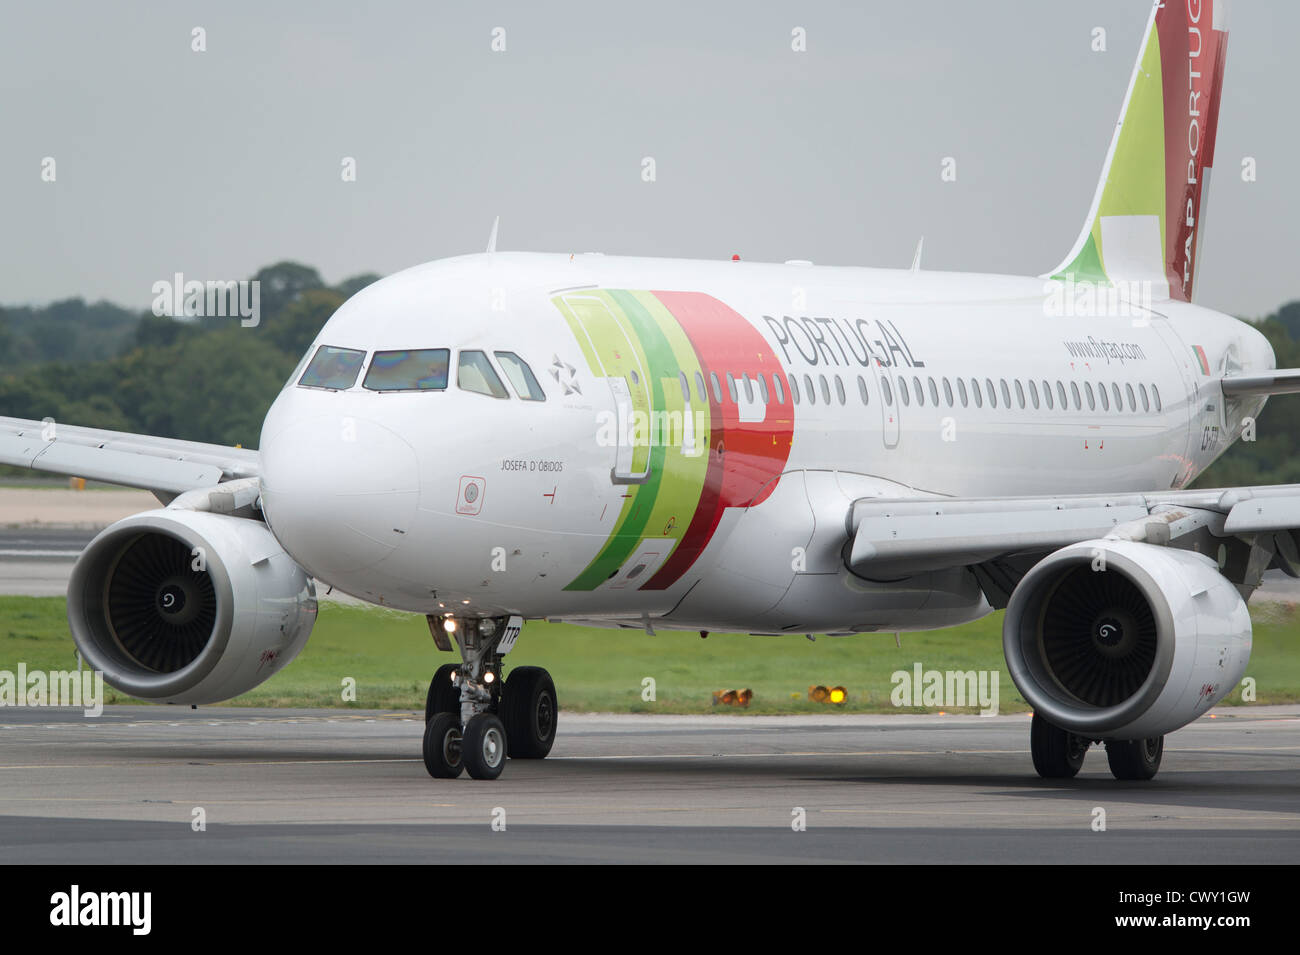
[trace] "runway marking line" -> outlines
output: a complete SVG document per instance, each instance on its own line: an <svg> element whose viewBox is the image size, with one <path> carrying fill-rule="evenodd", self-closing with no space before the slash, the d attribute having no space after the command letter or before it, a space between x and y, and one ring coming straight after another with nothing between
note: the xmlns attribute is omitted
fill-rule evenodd
<svg viewBox="0 0 1300 955"><path fill-rule="evenodd" d="M965 750L819 751L783 753L625 754L565 755L545 757L551 761L642 760L682 760L835 757L863 757L973 755L1029 755L1027 750L1012 749L1008 750ZM370 758L320 759L298 760L212 759L201 763L206 766L263 765L333 765L420 762L420 757L375 757ZM142 762L128 760L111 763L89 764L20 764L0 765L0 770L73 770L89 768L113 768L125 765L144 766L173 766L181 759L188 763L202 757L202 752L181 757ZM1246 752L1287 752L1300 751L1300 746L1273 746L1269 747L1243 747L1226 750L1219 748L1196 748L1175 750L1175 754L1208 753L1228 756Z"/></svg>

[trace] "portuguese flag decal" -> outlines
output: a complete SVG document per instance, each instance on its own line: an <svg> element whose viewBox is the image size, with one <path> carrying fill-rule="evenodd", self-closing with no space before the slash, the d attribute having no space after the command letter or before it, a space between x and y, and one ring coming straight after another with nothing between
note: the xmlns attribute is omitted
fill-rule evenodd
<svg viewBox="0 0 1300 955"><path fill-rule="evenodd" d="M1192 345L1193 352L1196 356L1202 374L1206 376L1210 376L1210 369L1208 363L1207 357L1203 349L1200 345Z"/></svg>

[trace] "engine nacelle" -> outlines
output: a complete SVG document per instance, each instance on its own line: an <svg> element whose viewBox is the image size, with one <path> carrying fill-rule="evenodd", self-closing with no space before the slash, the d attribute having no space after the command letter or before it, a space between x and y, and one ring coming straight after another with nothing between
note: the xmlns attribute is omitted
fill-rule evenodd
<svg viewBox="0 0 1300 955"><path fill-rule="evenodd" d="M1200 554L1131 541L1095 540L1071 545L1048 556L1028 572L1011 595L1004 620L1003 647L1012 680L1036 712L1060 728L1095 739L1140 739L1164 735L1191 722L1232 691L1245 673L1251 646L1251 623L1244 599L1210 559Z"/></svg>
<svg viewBox="0 0 1300 955"><path fill-rule="evenodd" d="M313 582L284 550L264 524L248 519L181 509L160 509L135 515L106 528L90 543L75 565L69 582L67 611L71 632L85 662L102 672L107 683L138 698L159 702L210 703L227 700L259 685L292 660L306 643L316 618L317 606Z"/></svg>

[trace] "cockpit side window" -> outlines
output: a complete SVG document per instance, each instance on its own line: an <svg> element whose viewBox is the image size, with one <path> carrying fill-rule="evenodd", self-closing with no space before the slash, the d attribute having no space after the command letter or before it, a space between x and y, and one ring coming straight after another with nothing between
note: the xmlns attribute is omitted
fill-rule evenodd
<svg viewBox="0 0 1300 955"><path fill-rule="evenodd" d="M464 390L506 400L509 395L485 353L478 350L463 350L459 353L457 381L458 387Z"/></svg>
<svg viewBox="0 0 1300 955"><path fill-rule="evenodd" d="M369 390L382 392L403 391L445 390L448 383L450 350L442 349L393 350L376 352L363 382L363 387Z"/></svg>
<svg viewBox="0 0 1300 955"><path fill-rule="evenodd" d="M319 348L297 384L302 387L317 388L333 390L345 390L351 388L355 382L365 357L365 351L323 345Z"/></svg>
<svg viewBox="0 0 1300 955"><path fill-rule="evenodd" d="M521 399L532 401L546 401L546 396L528 364L513 352L503 351L495 351L495 355L515 391Z"/></svg>

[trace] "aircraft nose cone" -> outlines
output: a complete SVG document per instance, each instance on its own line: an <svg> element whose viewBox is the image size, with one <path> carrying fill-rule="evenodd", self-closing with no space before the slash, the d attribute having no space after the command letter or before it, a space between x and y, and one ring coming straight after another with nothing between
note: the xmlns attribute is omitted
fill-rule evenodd
<svg viewBox="0 0 1300 955"><path fill-rule="evenodd" d="M333 415L296 420L263 441L261 486L264 511L271 529L288 552L319 579L345 586L347 574L376 564L394 551L411 527L419 499L418 460L415 451L402 437L375 421L359 417Z"/></svg>

